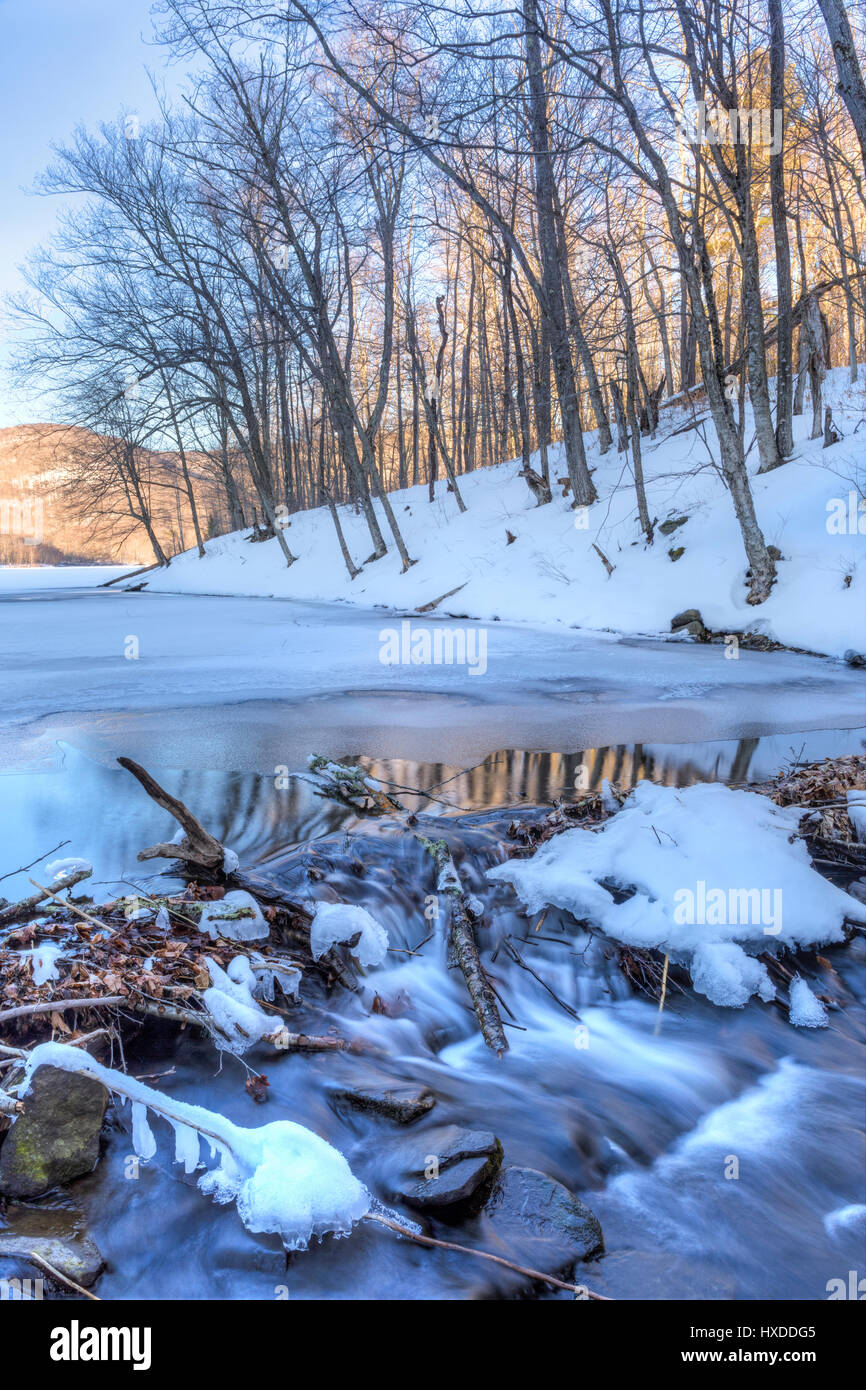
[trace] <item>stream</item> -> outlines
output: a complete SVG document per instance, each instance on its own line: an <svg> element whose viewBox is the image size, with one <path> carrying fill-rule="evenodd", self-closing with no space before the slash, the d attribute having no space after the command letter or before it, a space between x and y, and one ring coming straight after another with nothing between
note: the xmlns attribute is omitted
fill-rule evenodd
<svg viewBox="0 0 866 1390"><path fill-rule="evenodd" d="M148 1026L127 1049L127 1068L167 1094L217 1110L246 1127L290 1117L329 1139L379 1200L396 1208L390 1185L400 1144L445 1124L495 1133L507 1164L541 1170L577 1193L602 1222L606 1252L577 1269L591 1290L620 1299L825 1300L828 1281L863 1266L864 1227L845 1210L864 1201L865 938L826 951L803 972L813 989L837 1003L826 1030L793 1029L782 1010L753 1000L744 1010L717 1009L692 992L670 992L663 1012L626 984L610 943L577 929L566 912L527 919L507 885L487 883L483 871L506 857L508 823L609 779L626 788L644 776L674 786L717 780L741 785L765 779L792 762L865 751L863 676L843 666L789 653L743 653L731 662L720 648L488 625L488 670L381 666L378 635L395 617L334 606L65 589L0 594L0 731L3 873L68 839L64 854L90 858L99 894L164 891L180 882L135 854L174 829L113 759L123 753L141 762L248 865L264 865L294 894L364 905L389 931L388 962L364 975L358 995L304 984L292 1028L350 1037L353 1051L304 1056L253 1048L243 1060L270 1080L268 1104L258 1107L244 1089L248 1068L204 1039ZM157 1153L147 1164L130 1165L129 1111L112 1120L98 1169L40 1204L81 1218L109 1263L97 1289L102 1299L486 1299L526 1294L528 1285L511 1272L461 1254L421 1248L371 1226L288 1257L277 1239L246 1232L234 1208L216 1207L174 1163L171 1130L156 1121ZM415 791L404 798L448 838L467 887L485 904L479 941L504 1004L510 1051L500 1060L482 1044L462 979L424 912L435 883L429 860L408 829L390 820L367 820L318 797L303 771L309 753L361 759L379 779ZM407 1127L348 1106L336 1093L360 1083L370 1071L433 1093L434 1108ZM485 1214L424 1220L430 1234L507 1255ZM5 880L4 895L22 895L27 874ZM128 637L137 636L140 656L124 657Z"/></svg>

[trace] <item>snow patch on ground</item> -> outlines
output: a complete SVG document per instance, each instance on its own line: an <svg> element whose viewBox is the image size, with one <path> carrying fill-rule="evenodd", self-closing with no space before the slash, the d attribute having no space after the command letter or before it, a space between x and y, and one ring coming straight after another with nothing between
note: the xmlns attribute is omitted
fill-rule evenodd
<svg viewBox="0 0 866 1390"><path fill-rule="evenodd" d="M641 781L618 812L596 830L574 828L546 842L529 859L509 861L488 871L491 880L511 883L530 913L550 905L566 910L624 944L660 950L688 967L695 989L719 1006L742 1007L753 994L771 1000L776 992L757 954L782 946L793 948L842 941L844 918L866 923L866 907L814 871L804 842L794 836L802 812L794 808L779 808L764 795L704 783L680 790ZM792 992L792 1022L818 1027L817 1010L824 1011L802 980Z"/></svg>
<svg viewBox="0 0 866 1390"><path fill-rule="evenodd" d="M787 645L839 657L849 650L866 651L866 535L866 511L856 511L866 488L866 436L853 434L866 406L864 385L847 386L842 368L828 377L828 400L844 439L828 450L808 438L810 411L794 419L795 452L784 466L752 480L757 515L767 541L781 550L777 582L768 600L756 609L746 604L746 559L730 496L710 460L702 433L714 440L710 421L697 430L673 433L706 407L668 406L655 440L642 441L650 514L661 523L685 520L667 535L657 530L654 544L647 547L640 533L626 459L612 450L601 458L595 436L587 434L587 451L599 497L590 510L576 513L557 490L553 502L537 509L514 461L474 472L458 480L468 510L460 514L445 482L437 484L432 506L423 485L392 493L391 502L415 564L403 575L395 550L350 581L327 508L293 514L285 535L296 562L288 568L275 540L250 545L246 531L208 540L204 558L191 550L145 580L150 590L331 600L408 612L459 589L435 609L438 614L646 635L669 634L671 619L684 608L699 608L706 625L719 632L757 632ZM358 564L371 549L363 518L347 504L339 509L348 545ZM565 472L559 445L551 450L552 475ZM593 545L599 545L615 568L609 577ZM749 412L745 438L754 432Z"/></svg>

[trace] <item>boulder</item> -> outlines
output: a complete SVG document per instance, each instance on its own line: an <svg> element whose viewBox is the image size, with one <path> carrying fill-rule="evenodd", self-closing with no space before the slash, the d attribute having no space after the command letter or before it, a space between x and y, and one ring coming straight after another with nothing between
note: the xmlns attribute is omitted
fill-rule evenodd
<svg viewBox="0 0 866 1390"><path fill-rule="evenodd" d="M537 1170L508 1166L497 1176L484 1211L484 1217L500 1252L515 1261L556 1277L567 1277L575 1262L604 1249L601 1225L593 1212L560 1182Z"/></svg>
<svg viewBox="0 0 866 1390"><path fill-rule="evenodd" d="M29 1093L23 1099L23 1110L5 1136L0 1151L0 1192L10 1197L33 1198L93 1170L99 1158L100 1134L108 1098L106 1088L90 1077L45 1066L34 1072Z"/></svg>
<svg viewBox="0 0 866 1390"><path fill-rule="evenodd" d="M671 621L671 630L675 631L680 628L685 626L694 621L702 622L702 616L699 610L691 608L678 613Z"/></svg>
<svg viewBox="0 0 866 1390"><path fill-rule="evenodd" d="M84 1230L79 1215L66 1209L27 1208L11 1205L7 1213L8 1226L0 1231L0 1267L4 1272L11 1264L17 1276L27 1279L42 1278L47 1281L52 1277L31 1256L35 1253L73 1282L87 1288L93 1285L105 1265L102 1254Z"/></svg>
<svg viewBox="0 0 866 1390"><path fill-rule="evenodd" d="M403 1141L397 1153L398 1171L389 1184L393 1195L418 1209L433 1209L481 1203L502 1161L502 1146L491 1132L466 1130L454 1125L443 1125L424 1130L415 1139Z"/></svg>
<svg viewBox="0 0 866 1390"><path fill-rule="evenodd" d="M409 1124L431 1111L436 1099L427 1087L405 1082L395 1082L389 1076L370 1073L355 1085L344 1085L336 1087L331 1093L334 1100L360 1110L381 1115L399 1124Z"/></svg>
<svg viewBox="0 0 866 1390"><path fill-rule="evenodd" d="M686 632L695 636L704 636L707 631L699 611L695 609L687 609L676 615L671 622L671 632Z"/></svg>

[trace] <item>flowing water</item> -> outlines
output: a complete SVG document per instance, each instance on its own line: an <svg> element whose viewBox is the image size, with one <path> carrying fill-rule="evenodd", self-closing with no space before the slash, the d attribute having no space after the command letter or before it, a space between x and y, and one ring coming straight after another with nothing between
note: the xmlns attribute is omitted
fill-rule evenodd
<svg viewBox="0 0 866 1390"><path fill-rule="evenodd" d="M205 1040L148 1027L126 1049L129 1070L167 1093L220 1111L243 1126L289 1117L329 1138L379 1199L390 1204L398 1141L447 1122L496 1133L508 1164L540 1169L579 1193L603 1223L606 1253L578 1270L591 1289L623 1299L824 1299L829 1281L863 1269L863 1224L848 1208L863 1203L866 1009L863 936L801 963L810 985L836 1002L825 1030L794 1030L782 1009L754 1002L742 1010L718 1010L690 992L670 991L664 1011L626 984L611 944L580 931L565 913L526 918L506 885L488 885L483 871L508 853L507 823L604 776L627 787L643 776L679 786L698 780L759 781L793 760L863 751L862 706L848 673L802 659L784 688L774 688L772 658L750 663L736 690L706 689L710 665L698 650L690 684L685 653L670 652L676 683L664 686L664 654L635 645L596 683L598 668L543 670L544 651L526 671L525 723L519 696L500 677L480 710L472 688L374 691L371 680L298 692L291 707L267 693L202 702L202 680L125 713L98 696L69 708L60 694L6 725L5 868L70 837L67 853L87 854L104 889L131 882L147 892L178 882L135 859L137 849L166 835L166 819L112 762L119 751L138 757L248 864L264 864L294 895L361 903L387 927L392 949L384 966L368 973L357 996L306 982L293 1026L302 1031L336 1030L354 1042L349 1054L279 1055L256 1049L245 1060L270 1080L268 1104L258 1108L244 1090L247 1067ZM110 1264L98 1287L103 1299L486 1298L527 1290L516 1276L468 1256L421 1248L370 1226L288 1258L277 1240L247 1233L233 1208L217 1208L173 1162L172 1133L157 1120L158 1154L139 1168L131 1162L128 1110L118 1112L97 1171L42 1204L79 1212ZM360 819L317 796L301 773L299 750L366 755L373 775L420 793L405 799L449 839L466 884L485 904L479 939L504 1008L510 1051L500 1060L481 1043L460 972L448 968L443 925L424 916L434 885L430 862L405 824ZM410 1128L346 1107L335 1092L362 1079L370 1066L396 1080L430 1087L436 1106ZM484 1214L429 1226L432 1234L507 1255ZM47 613L70 604L40 604L40 621L68 622ZM23 682L39 683L39 659L32 657ZM511 741L499 740L507 710Z"/></svg>

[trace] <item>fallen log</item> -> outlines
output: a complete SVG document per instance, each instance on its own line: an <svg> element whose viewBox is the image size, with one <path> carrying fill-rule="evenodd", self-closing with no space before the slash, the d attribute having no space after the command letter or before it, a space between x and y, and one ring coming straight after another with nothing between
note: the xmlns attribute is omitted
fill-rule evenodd
<svg viewBox="0 0 866 1390"><path fill-rule="evenodd" d="M433 840L417 834L416 839L430 855L438 871L437 893L446 895L451 903L450 936L456 959L464 976L485 1043L500 1056L509 1049L495 995L481 963L475 936L474 918L447 843L443 839Z"/></svg>

